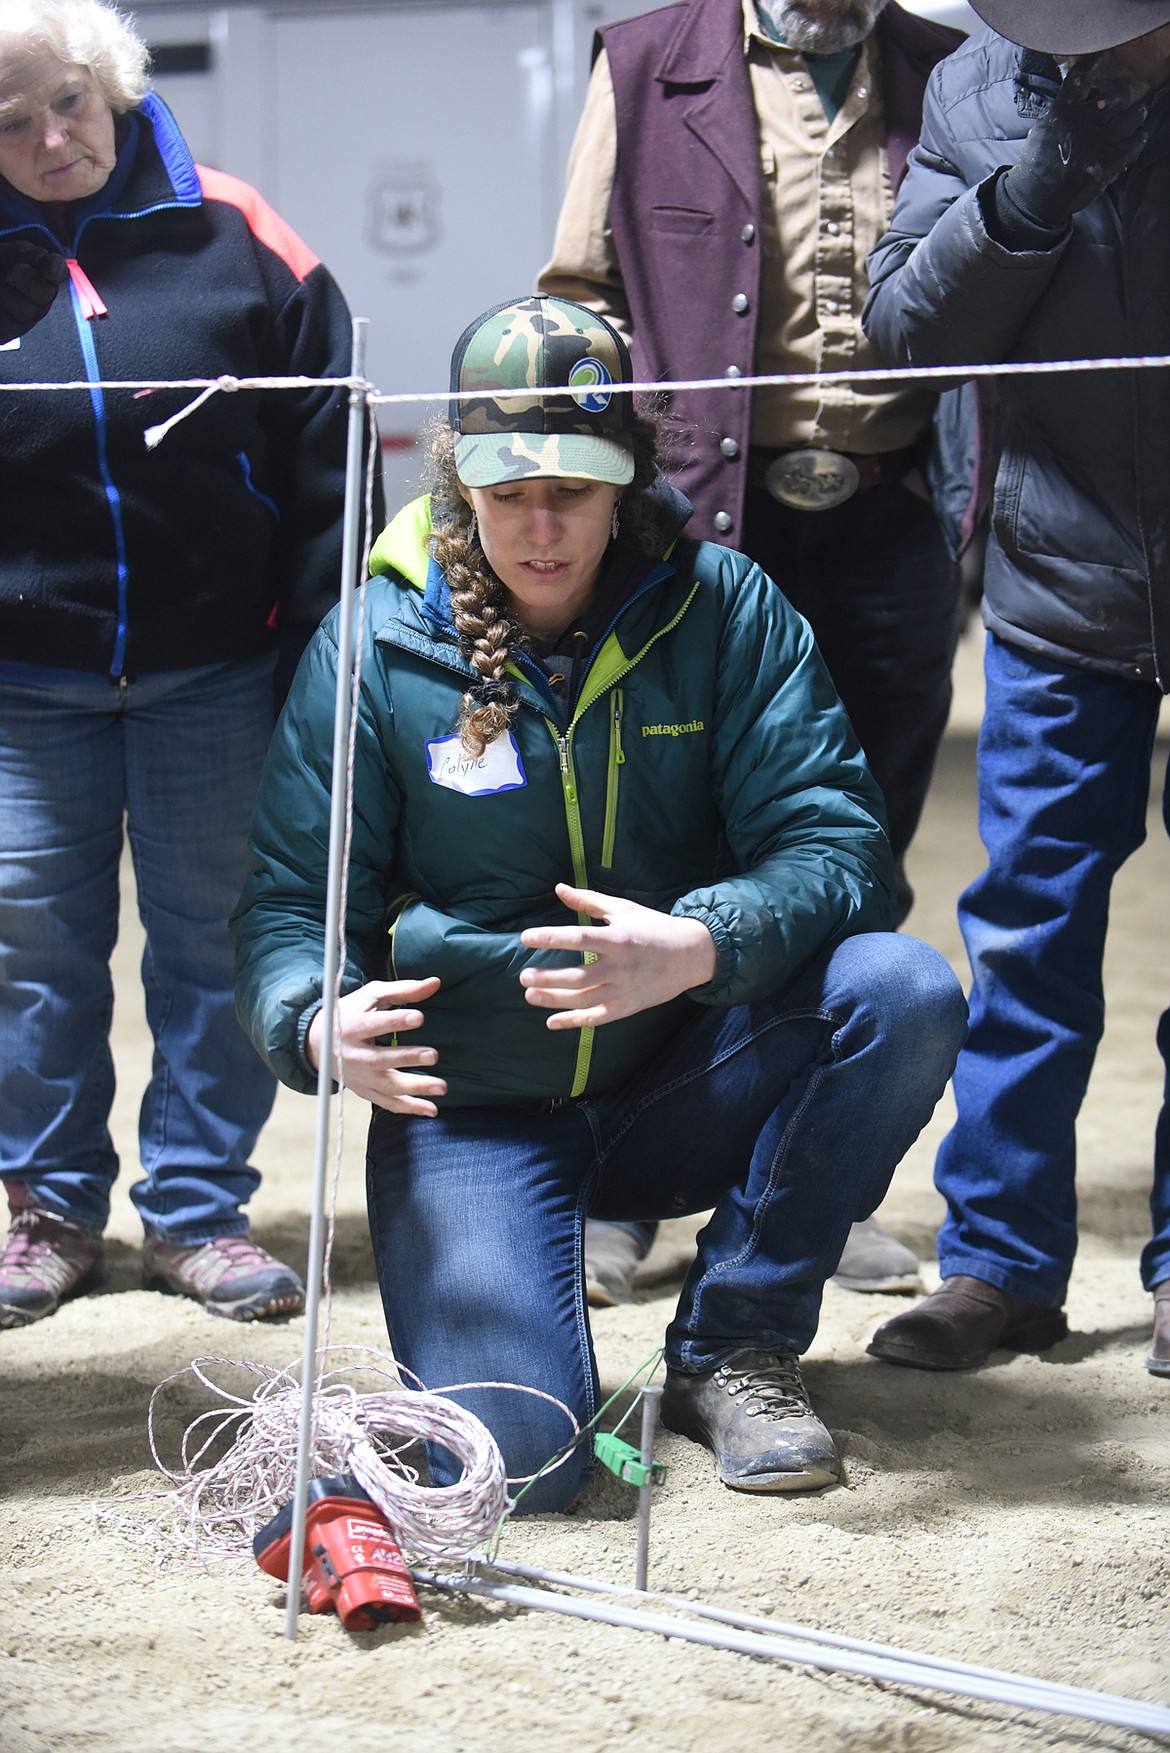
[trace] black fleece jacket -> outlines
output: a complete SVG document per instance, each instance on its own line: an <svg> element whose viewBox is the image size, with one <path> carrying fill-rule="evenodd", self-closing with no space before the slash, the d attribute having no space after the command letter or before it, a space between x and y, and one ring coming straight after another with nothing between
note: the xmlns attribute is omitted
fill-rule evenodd
<svg viewBox="0 0 1170 1753"><path fill-rule="evenodd" d="M96 381L264 376L346 376L350 367L350 323L345 301L328 271L253 189L231 177L196 166L166 106L152 95L118 124L118 162L106 186L88 201L57 209L29 201L0 179L0 237L21 237L56 248L71 262L70 275L44 320L0 354L0 383L85 382L89 389L0 396L0 660L122 676L248 658L280 644L286 669L338 595L348 396L340 389L218 392L150 450L143 434L194 400L196 390L100 390Z"/></svg>

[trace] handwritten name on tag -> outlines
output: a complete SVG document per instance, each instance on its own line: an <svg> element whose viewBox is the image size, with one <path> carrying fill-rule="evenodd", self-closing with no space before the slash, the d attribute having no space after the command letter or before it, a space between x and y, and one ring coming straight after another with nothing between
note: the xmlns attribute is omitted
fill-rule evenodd
<svg viewBox="0 0 1170 1753"><path fill-rule="evenodd" d="M428 741L425 748L431 782L469 796L488 795L525 786L527 782L518 746L512 733L507 730L489 744L478 759L471 758L457 736Z"/></svg>

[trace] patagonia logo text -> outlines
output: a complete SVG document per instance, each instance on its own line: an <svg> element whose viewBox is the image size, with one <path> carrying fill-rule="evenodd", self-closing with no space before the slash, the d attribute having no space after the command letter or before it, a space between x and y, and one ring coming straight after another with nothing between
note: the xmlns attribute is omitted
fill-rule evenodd
<svg viewBox="0 0 1170 1753"><path fill-rule="evenodd" d="M642 736L667 736L674 737L701 732L705 729L705 722L701 720L694 720L683 723L661 723L642 726Z"/></svg>

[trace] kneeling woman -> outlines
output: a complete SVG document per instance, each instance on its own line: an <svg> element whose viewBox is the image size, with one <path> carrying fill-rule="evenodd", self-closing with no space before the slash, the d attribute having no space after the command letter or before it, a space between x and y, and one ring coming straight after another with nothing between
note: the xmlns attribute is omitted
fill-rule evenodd
<svg viewBox="0 0 1170 1753"><path fill-rule="evenodd" d="M371 1232L394 1355L426 1383L517 1381L559 1397L583 1423L597 1407L597 1376L583 1291L581 1241L585 1215L644 1220L714 1208L666 1336L665 1424L712 1449L724 1483L753 1492L823 1487L839 1477L834 1441L811 1409L797 1368L852 1221L871 1214L944 1088L964 1031L965 1005L951 970L927 945L884 929L896 913L881 800L805 624L766 576L741 554L681 536L688 508L657 473L654 431L610 385L633 380L623 342L599 317L567 302L533 296L484 314L456 347L451 422L436 439L434 491L396 517L377 543L366 605L339 1055L345 1085L374 1105L367 1160ZM256 1045L285 1083L310 1091L318 1066L336 637L328 620L305 655L271 751L254 826L253 870L237 915L240 1012ZM543 1400L486 1389L464 1397L497 1435L511 1476L533 1474L566 1440L564 1417ZM591 1455L585 1443L523 1498L528 1510L563 1507L585 1480ZM431 1454L435 1483L452 1479L451 1457ZM558 397L499 394L564 385Z"/></svg>

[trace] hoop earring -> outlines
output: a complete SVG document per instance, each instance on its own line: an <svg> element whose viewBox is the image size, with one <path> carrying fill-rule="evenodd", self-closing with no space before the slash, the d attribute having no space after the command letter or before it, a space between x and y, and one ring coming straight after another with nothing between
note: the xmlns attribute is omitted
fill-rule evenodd
<svg viewBox="0 0 1170 1753"><path fill-rule="evenodd" d="M468 543L478 540L478 529L476 513L473 507L468 526L467 535Z"/></svg>
<svg viewBox="0 0 1170 1753"><path fill-rule="evenodd" d="M619 501L615 500L612 508L611 529L611 539L616 542L618 538L620 529Z"/></svg>

